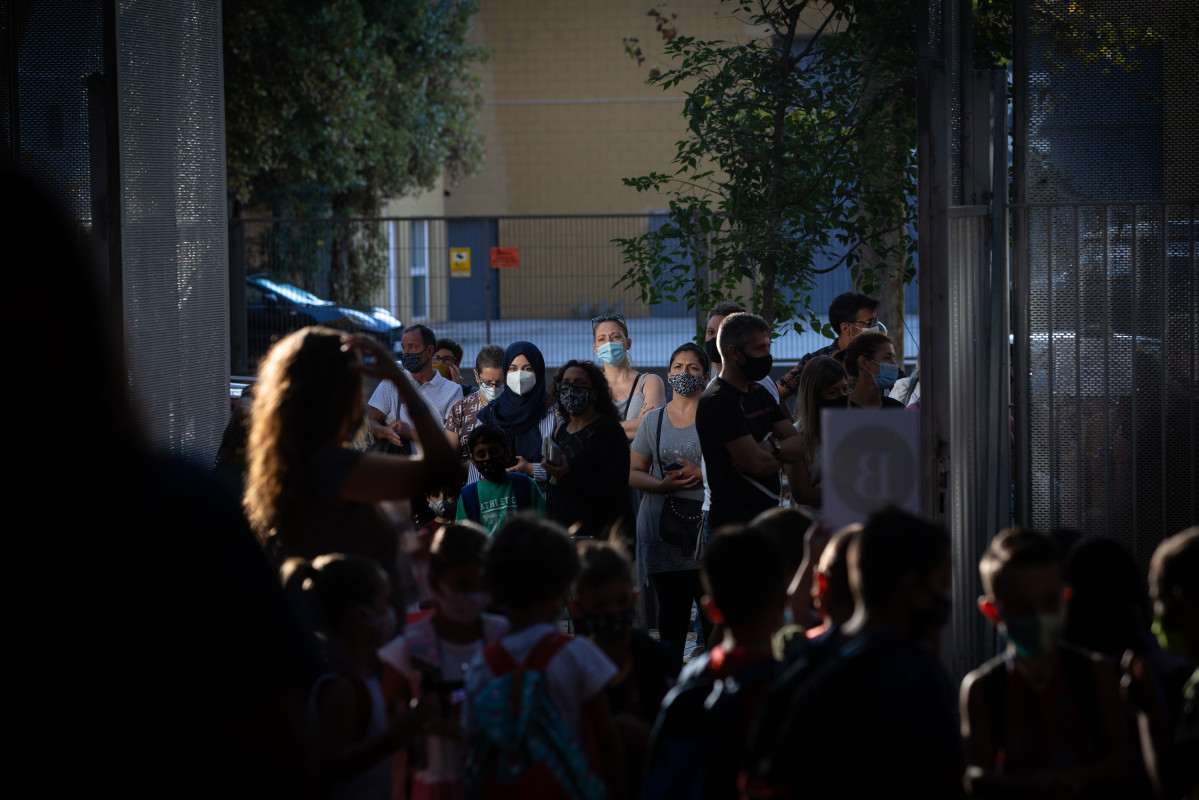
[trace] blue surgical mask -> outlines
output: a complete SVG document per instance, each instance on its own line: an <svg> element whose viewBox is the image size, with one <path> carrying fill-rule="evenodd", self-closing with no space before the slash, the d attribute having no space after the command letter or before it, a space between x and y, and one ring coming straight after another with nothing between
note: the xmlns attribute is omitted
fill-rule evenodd
<svg viewBox="0 0 1199 800"><path fill-rule="evenodd" d="M874 377L874 381L879 389L885 392L889 390L895 383L898 377L898 366L895 364L876 361L880 368L880 373Z"/></svg>
<svg viewBox="0 0 1199 800"><path fill-rule="evenodd" d="M625 359L625 349L623 343L617 342L609 342L599 346L596 352L599 359L603 364L611 366L620 364Z"/></svg>

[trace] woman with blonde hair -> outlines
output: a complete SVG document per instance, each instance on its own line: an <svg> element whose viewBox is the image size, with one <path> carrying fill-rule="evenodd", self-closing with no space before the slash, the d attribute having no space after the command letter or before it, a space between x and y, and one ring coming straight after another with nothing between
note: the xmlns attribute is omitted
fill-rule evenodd
<svg viewBox="0 0 1199 800"><path fill-rule="evenodd" d="M286 337L274 346L261 367L249 436L249 466L244 504L250 522L268 552L280 562L289 557L312 559L323 554L338 552L371 557L388 573L395 587L398 531L379 506L380 501L407 499L451 482L458 477L457 454L444 435L439 421L383 345L365 336L348 336L330 328L308 327ZM365 422L362 374L394 382L401 401L409 406L422 453L418 458L365 453L348 446Z"/></svg>

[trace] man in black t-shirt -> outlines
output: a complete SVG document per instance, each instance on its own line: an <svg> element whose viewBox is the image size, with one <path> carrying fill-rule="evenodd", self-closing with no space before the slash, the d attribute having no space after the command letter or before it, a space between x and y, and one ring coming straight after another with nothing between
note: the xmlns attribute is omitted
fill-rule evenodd
<svg viewBox="0 0 1199 800"><path fill-rule="evenodd" d="M770 328L762 318L744 313L733 313L722 320L717 337L717 346L722 358L720 375L708 387L700 398L696 416L696 427L704 458L711 498L707 528L712 531L725 524L750 521L759 513L778 504L779 470L784 463L794 462L803 456L799 438L775 399L758 381L767 375L772 365Z"/></svg>

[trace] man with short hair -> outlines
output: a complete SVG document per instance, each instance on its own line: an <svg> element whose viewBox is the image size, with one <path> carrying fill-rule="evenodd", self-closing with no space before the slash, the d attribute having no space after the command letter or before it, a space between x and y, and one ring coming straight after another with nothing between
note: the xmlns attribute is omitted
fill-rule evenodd
<svg viewBox="0 0 1199 800"><path fill-rule="evenodd" d="M846 348L852 339L862 332L877 332L886 333L886 328L879 322L876 310L880 301L867 295L855 292L846 292L834 298L829 309L829 323L838 336L831 344L806 355L776 383L780 400L784 400L797 392L800 374L808 361L818 356L834 357L835 353Z"/></svg>
<svg viewBox="0 0 1199 800"><path fill-rule="evenodd" d="M759 513L778 504L780 485L778 473L781 467L802 457L799 437L775 398L759 381L767 376L772 365L770 328L761 317L744 313L733 313L723 319L717 334L717 348L722 359L720 374L701 395L696 415L696 428L704 459L711 499L706 529L713 533L722 525L739 522L748 523Z"/></svg>
<svg viewBox="0 0 1199 800"><path fill-rule="evenodd" d="M462 397L461 386L440 375L433 367L432 360L438 338L427 326L417 324L406 329L401 339L401 364L418 386L420 392L438 419L443 421L454 403ZM408 407L400 405L398 391L390 381L381 381L368 402L371 433L377 441L386 440L406 453L413 452L413 431Z"/></svg>

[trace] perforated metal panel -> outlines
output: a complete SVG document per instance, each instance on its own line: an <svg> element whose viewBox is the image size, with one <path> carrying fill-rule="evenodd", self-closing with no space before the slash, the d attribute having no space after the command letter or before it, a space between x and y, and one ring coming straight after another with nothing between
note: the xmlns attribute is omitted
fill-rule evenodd
<svg viewBox="0 0 1199 800"><path fill-rule="evenodd" d="M88 74L102 70L101 4L97 2L27 2L0 3L0 17L3 21L3 62L8 69L15 65L15 75L6 73L3 98L5 143L16 167L30 174L58 198L75 220L87 224L91 215L87 104L84 80ZM11 112L16 100L17 113Z"/></svg>
<svg viewBox="0 0 1199 800"><path fill-rule="evenodd" d="M1027 425L1020 428L1028 467L1020 486L1028 500L1021 503L1028 522L1045 529L1067 527L1120 538L1145 565L1158 541L1199 518L1196 343L1197 316L1196 203L1199 198L1199 161L1193 139L1199 121L1198 44L1183 22L1196 19L1193 6L1184 2L1137 5L1132 16L1128 4L1114 1L1089 3L1095 30L1071 40L1031 3L1016 87L1025 111L1015 122L1026 157L1018 188L1017 235L1025 241L1016 278L1023 320L1020 408ZM1124 41L1115 45L1102 39L1105 21L1124 33Z"/></svg>
<svg viewBox="0 0 1199 800"><path fill-rule="evenodd" d="M118 113L120 134L124 301L132 387L139 415L160 447L210 465L228 415L227 244L221 43L221 9L219 1L127 0L118 4L117 27Z"/></svg>

